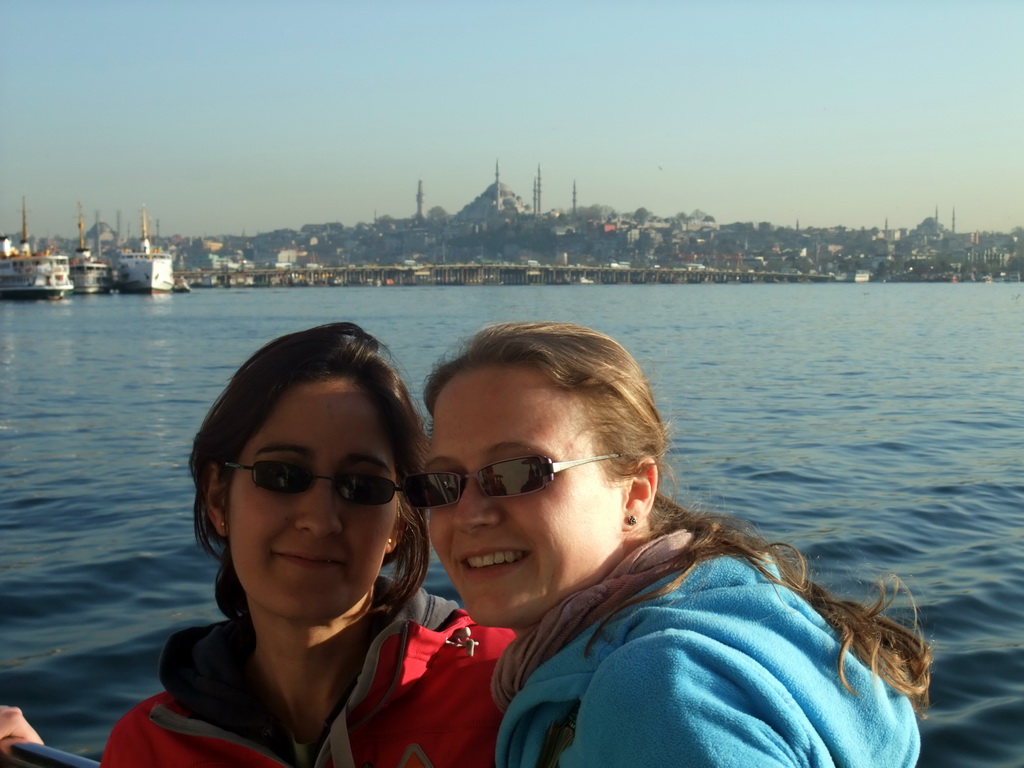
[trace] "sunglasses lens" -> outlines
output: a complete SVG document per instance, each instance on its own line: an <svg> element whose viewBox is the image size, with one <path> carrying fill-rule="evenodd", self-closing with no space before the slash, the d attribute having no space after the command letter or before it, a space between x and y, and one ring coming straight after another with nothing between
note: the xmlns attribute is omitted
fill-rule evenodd
<svg viewBox="0 0 1024 768"><path fill-rule="evenodd" d="M442 506L455 503L459 498L461 490L461 477L455 473L436 472L411 475L405 479L404 488L407 499L412 506L418 508L426 508Z"/></svg>
<svg viewBox="0 0 1024 768"><path fill-rule="evenodd" d="M299 493L305 491L310 485L312 481L312 474L302 467L284 462L272 461L258 461L253 464L253 481L259 487L269 490L282 493Z"/></svg>
<svg viewBox="0 0 1024 768"><path fill-rule="evenodd" d="M537 456L528 456L494 463L481 469L478 473L484 493L489 496L509 496L525 494L540 490L545 487L551 476L550 467L544 458Z"/></svg>
<svg viewBox="0 0 1024 768"><path fill-rule="evenodd" d="M334 479L335 486L340 496L355 503L367 505L380 505L388 503L393 497L397 486L387 478L369 475L341 475Z"/></svg>

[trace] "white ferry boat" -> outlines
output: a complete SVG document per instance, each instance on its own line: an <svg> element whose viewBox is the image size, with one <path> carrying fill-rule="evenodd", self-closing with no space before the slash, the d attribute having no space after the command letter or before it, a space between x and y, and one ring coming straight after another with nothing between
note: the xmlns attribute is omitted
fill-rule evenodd
<svg viewBox="0 0 1024 768"><path fill-rule="evenodd" d="M858 283L869 282L871 278L871 272L868 270L856 270L856 271L843 274L835 277L835 282L853 282Z"/></svg>
<svg viewBox="0 0 1024 768"><path fill-rule="evenodd" d="M90 252L86 251L84 255L76 257L71 263L70 270L75 294L87 294L112 293L114 286L114 278L110 265L103 261L92 257Z"/></svg>
<svg viewBox="0 0 1024 768"><path fill-rule="evenodd" d="M142 217L142 238L140 251L122 253L119 258L117 277L117 287L120 293L166 293L172 291L174 284L173 266L171 256L158 250L153 250L148 239L146 213L143 208Z"/></svg>
<svg viewBox="0 0 1024 768"><path fill-rule="evenodd" d="M0 253L0 299L63 299L74 289L70 278L68 256L46 253L32 254L29 246L24 201L22 211L22 238L20 250L14 251L9 237L4 236Z"/></svg>
<svg viewBox="0 0 1024 768"><path fill-rule="evenodd" d="M85 245L84 232L84 224L80 210L79 213L79 246L71 262L70 269L70 275L74 287L72 292L79 294L111 293L114 286L113 272L109 264L102 260L92 256L90 249Z"/></svg>

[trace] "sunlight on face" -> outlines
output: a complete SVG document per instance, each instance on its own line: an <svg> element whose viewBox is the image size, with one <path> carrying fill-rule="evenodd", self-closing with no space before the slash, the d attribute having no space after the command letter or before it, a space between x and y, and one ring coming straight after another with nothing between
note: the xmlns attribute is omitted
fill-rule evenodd
<svg viewBox="0 0 1024 768"><path fill-rule="evenodd" d="M628 547L623 532L626 498L624 483L609 481L599 462L559 472L547 487L535 493L512 497L484 497L474 477L468 480L462 497L456 504L431 510L431 541L470 614L481 624L523 629L539 621L544 613L573 592L599 582L622 559ZM442 389L434 409L434 427L427 469L469 473L498 460L535 453L561 462L600 454L591 438L581 404L575 396L554 386L541 372L528 368L491 368L459 374Z"/></svg>

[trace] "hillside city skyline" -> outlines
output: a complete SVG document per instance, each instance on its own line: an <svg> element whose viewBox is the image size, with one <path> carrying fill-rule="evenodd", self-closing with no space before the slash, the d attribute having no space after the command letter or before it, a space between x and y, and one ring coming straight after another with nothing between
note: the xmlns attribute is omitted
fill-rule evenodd
<svg viewBox="0 0 1024 768"><path fill-rule="evenodd" d="M802 227L799 221L784 226L766 222L719 222L713 214L697 209L662 217L643 207L620 213L605 205L579 205L574 184L570 209L545 210L543 175L538 165L529 201L502 180L497 162L493 181L455 213L429 205L423 182L417 182L413 215L401 218L382 213L369 223L320 222L262 232L212 235L161 234L158 222L142 209L137 226L119 214L114 227L96 217L91 227L82 222L84 245L113 263L121 251L139 248L145 215L147 240L172 255L177 270L214 272L332 268L369 265L422 266L456 264L492 264L700 269L824 276L867 271L881 279L907 280L990 277L1024 272L1024 228L1018 227L1010 233L957 231L955 207L944 225L938 205L913 226L895 226L886 218L879 227ZM79 246L77 238L36 238L33 247L72 253Z"/></svg>
<svg viewBox="0 0 1024 768"><path fill-rule="evenodd" d="M420 218L486 221L494 211L487 208L497 183L502 199L501 204L516 215L534 216L534 210L540 208L539 217L548 219L576 215L580 211L603 218L629 218L642 211L654 219L667 220L689 215L684 209L669 213L651 210L644 205L628 210L618 210L602 203L577 204L577 185L573 180L568 205L543 208L546 192L542 183L541 168L538 165L531 192L532 198L529 203L509 185L500 180L500 174L496 166L496 179L472 200L453 213L440 205L430 203L423 181L418 181L408 212L374 211L374 218L368 221L345 222L342 215L330 223L345 227L373 225L380 221L406 221ZM301 231L303 227L318 226L327 222L305 221L294 227L270 227L252 232L229 230L195 232L163 227L159 213L141 204L136 210L128 212L118 208L112 217L99 208L90 210L88 203L80 203L80 209L87 228L93 228L98 220L123 239L141 236L141 218L144 211L147 218L150 237L249 237L286 229ZM839 228L876 230L895 229L912 229L930 216L942 226L956 234L957 209L955 204L945 208L936 203L923 205L918 217L910 215L911 221L896 221L883 214L881 221L869 226L855 226L839 221L823 225L803 225L803 229L826 230ZM34 205L26 200L28 238L66 240L77 239L78 210L71 212L66 229L54 232L34 231L32 224ZM16 222L8 215L0 232L16 242L20 241L22 210L18 208ZM774 227L802 228L798 216L794 221L781 222L768 219L740 220L731 223L767 223ZM1013 232L1024 227L1024 221L1004 231L975 229L971 231L996 234ZM699 207L693 212L705 214ZM904 212L912 206L902 206Z"/></svg>

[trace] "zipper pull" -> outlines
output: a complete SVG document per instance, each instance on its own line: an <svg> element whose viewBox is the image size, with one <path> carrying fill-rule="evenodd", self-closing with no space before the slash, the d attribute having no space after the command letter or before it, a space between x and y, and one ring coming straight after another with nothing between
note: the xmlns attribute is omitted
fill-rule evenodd
<svg viewBox="0 0 1024 768"><path fill-rule="evenodd" d="M457 647L464 648L468 657L472 657L475 651L475 647L480 644L476 641L471 639L471 629L468 627L464 627L453 632L451 637L444 642Z"/></svg>

